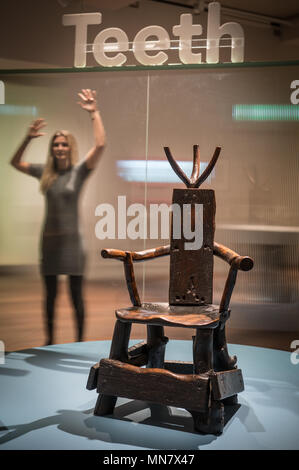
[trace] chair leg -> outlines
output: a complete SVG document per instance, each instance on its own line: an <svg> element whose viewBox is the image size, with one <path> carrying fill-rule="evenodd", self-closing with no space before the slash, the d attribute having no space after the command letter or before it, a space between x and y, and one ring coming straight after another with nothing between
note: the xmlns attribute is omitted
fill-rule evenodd
<svg viewBox="0 0 299 470"><path fill-rule="evenodd" d="M196 329L196 335L193 339L193 354L194 374L199 374L207 372L213 368L213 329Z"/></svg>
<svg viewBox="0 0 299 470"><path fill-rule="evenodd" d="M128 346L130 337L131 329L132 324L127 322L122 322L119 320L117 320L114 329L109 358L112 359L119 360L123 362L127 362L128 358Z"/></svg>
<svg viewBox="0 0 299 470"><path fill-rule="evenodd" d="M220 401L216 401L212 399L208 411L202 413L189 410L193 418L194 424L194 429L200 433L205 434L214 434L218 435L223 432L224 422L224 406Z"/></svg>
<svg viewBox="0 0 299 470"><path fill-rule="evenodd" d="M113 337L111 345L110 354L109 358L112 359L119 360L123 362L127 362L128 358L128 346L130 337L131 327L131 323L123 322L117 320L114 329ZM105 395L100 393L98 397L94 412L95 415L99 416L103 415L112 414L114 410L116 404L117 398L116 396Z"/></svg>
<svg viewBox="0 0 299 470"><path fill-rule="evenodd" d="M166 345L168 341L168 338L164 336L164 328L161 326L151 325L147 325L147 339L148 355L148 359L147 368L164 368L164 363L165 351Z"/></svg>
<svg viewBox="0 0 299 470"><path fill-rule="evenodd" d="M101 416L109 414L113 414L114 409L116 404L117 398L116 396L111 396L100 394L99 394L94 411L94 415L99 416Z"/></svg>
<svg viewBox="0 0 299 470"><path fill-rule="evenodd" d="M193 336L193 352L194 374L203 374L213 370L213 341L214 329L197 329L195 338ZM221 434L224 426L224 407L221 401L215 401L211 395L211 391L210 390L209 406L206 412L198 412L189 410L193 418L195 431L205 434Z"/></svg>
<svg viewBox="0 0 299 470"><path fill-rule="evenodd" d="M235 368L237 360L237 356L230 356L228 352L226 338L225 328L225 324L222 323L215 329L214 334L214 369L217 371L231 370Z"/></svg>
<svg viewBox="0 0 299 470"><path fill-rule="evenodd" d="M226 398L222 400L221 400L223 404L223 405L227 406L236 405L238 404L238 395L237 394L230 397Z"/></svg>

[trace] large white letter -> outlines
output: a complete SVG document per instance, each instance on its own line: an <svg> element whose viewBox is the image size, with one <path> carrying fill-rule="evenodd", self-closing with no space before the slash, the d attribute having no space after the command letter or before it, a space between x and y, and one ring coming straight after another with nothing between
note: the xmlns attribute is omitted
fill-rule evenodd
<svg viewBox="0 0 299 470"><path fill-rule="evenodd" d="M158 239L159 227L159 212L161 215L161 237L159 238L165 239L169 239L169 220L171 209L167 204L163 203L159 205L157 204L150 204L150 239Z"/></svg>
<svg viewBox="0 0 299 470"><path fill-rule="evenodd" d="M182 14L180 17L180 25L173 26L173 33L175 36L179 36L179 55L180 59L184 64L201 63L201 53L192 53L192 36L202 34L202 27L200 24L194 25L192 23L192 14Z"/></svg>
<svg viewBox="0 0 299 470"><path fill-rule="evenodd" d="M112 205L108 203L104 203L97 206L95 210L95 216L103 216L105 212L106 214L104 217L96 223L95 230L95 234L97 238L102 240L107 238L111 239L115 239L115 213L114 209ZM104 231L105 226L106 230Z"/></svg>
<svg viewBox="0 0 299 470"><path fill-rule="evenodd" d="M126 239L127 232L125 231L127 230L126 223L126 197L125 195L123 196L118 196L118 239Z"/></svg>
<svg viewBox="0 0 299 470"><path fill-rule="evenodd" d="M291 94L290 99L292 104L296 105L299 104L299 96L298 98L299 92L299 80L293 80L290 85L291 89L295 89Z"/></svg>
<svg viewBox="0 0 299 470"><path fill-rule="evenodd" d="M138 213L138 214L134 219L129 222L127 230L128 237L133 240L138 239L145 239L147 236L147 218L146 220L147 214L146 207L142 204L134 203L136 204L132 204L128 207L127 214L128 216L132 216ZM138 227L138 230L135 229Z"/></svg>
<svg viewBox="0 0 299 470"><path fill-rule="evenodd" d="M173 224L172 237L175 239L181 239L181 213L180 206L176 203L169 206L165 203L159 204L150 204L150 239L158 239L159 227L159 212L161 215L161 232L160 239L169 239L170 217L171 212L172 214L172 226Z"/></svg>
<svg viewBox="0 0 299 470"><path fill-rule="evenodd" d="M4 82L2 81L0 81L0 104L5 104L5 89Z"/></svg>
<svg viewBox="0 0 299 470"><path fill-rule="evenodd" d="M5 346L4 342L0 340L0 364L5 364Z"/></svg>
<svg viewBox="0 0 299 470"><path fill-rule="evenodd" d="M299 364L299 348L292 352L291 355L291 361L293 365L295 365ZM293 340L290 346L292 350L298 347L299 345L299 340Z"/></svg>
<svg viewBox="0 0 299 470"><path fill-rule="evenodd" d="M122 29L118 28L109 28L100 32L96 37L94 41L93 50L94 56L96 60L100 65L105 66L120 66L125 63L127 59L125 55L118 52L114 57L110 57L106 55L105 51L110 52L127 51L129 48L129 42L128 37ZM108 38L116 38L117 42L106 42Z"/></svg>
<svg viewBox="0 0 299 470"><path fill-rule="evenodd" d="M159 26L149 26L140 30L137 34L134 39L133 46L133 51L136 58L141 64L146 65L162 65L168 58L167 54L160 51L156 55L150 56L146 53L146 49L148 51L168 49L170 48L170 41L169 36L166 30ZM151 36L156 36L158 40L147 41L147 38Z"/></svg>
<svg viewBox="0 0 299 470"><path fill-rule="evenodd" d="M211 2L208 7L208 17L207 40L207 46L206 63L219 63L219 43L220 37L228 33L232 38L231 61L235 63L244 61L244 32L242 27L237 23L231 21L220 26L220 11L221 5L217 2Z"/></svg>
<svg viewBox="0 0 299 470"><path fill-rule="evenodd" d="M203 243L203 204L199 204L195 203L194 205L188 204L183 204L183 233L185 238L190 240L194 238L194 242L189 243L185 242L184 247L185 250L196 250L200 249Z"/></svg>
<svg viewBox="0 0 299 470"><path fill-rule="evenodd" d="M63 15L63 25L68 26L76 26L75 33L75 42L74 65L76 67L86 67L86 56L87 34L87 26L91 24L100 24L102 21L102 13L83 13L81 14L73 14Z"/></svg>

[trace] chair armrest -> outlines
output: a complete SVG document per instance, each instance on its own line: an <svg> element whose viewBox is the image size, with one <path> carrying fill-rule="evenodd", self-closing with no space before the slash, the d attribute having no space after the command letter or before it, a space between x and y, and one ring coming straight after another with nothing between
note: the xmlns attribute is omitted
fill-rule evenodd
<svg viewBox="0 0 299 470"><path fill-rule="evenodd" d="M114 249L105 249L101 251L102 258L113 258L124 262L124 267L125 277L129 294L133 305L136 306L141 306L141 303L136 283L134 271L133 262L143 261L145 260L163 256L170 254L170 245L159 247L158 248L150 249L139 252L135 252L125 251Z"/></svg>
<svg viewBox="0 0 299 470"><path fill-rule="evenodd" d="M105 249L101 250L101 256L104 258L109 258L116 259L121 261L125 261L126 257L126 253L127 252L116 249Z"/></svg>
<svg viewBox="0 0 299 470"><path fill-rule="evenodd" d="M145 260L165 256L170 254L170 245L165 245L167 246L163 246L156 248L150 249L138 252L128 252L120 250L114 249L103 249L101 252L101 256L104 258L111 258L116 259L121 261L125 261L128 253L132 254L132 259L134 262L145 261Z"/></svg>
<svg viewBox="0 0 299 470"><path fill-rule="evenodd" d="M214 242L213 253L225 261L233 267L240 270L245 271L250 271L253 267L254 263L253 259L247 256L241 256L232 250L223 245Z"/></svg>

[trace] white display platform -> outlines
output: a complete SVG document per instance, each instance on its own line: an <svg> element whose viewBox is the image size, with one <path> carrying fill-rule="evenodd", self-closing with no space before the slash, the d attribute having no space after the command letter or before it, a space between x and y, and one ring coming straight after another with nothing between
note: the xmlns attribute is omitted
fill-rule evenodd
<svg viewBox="0 0 299 470"><path fill-rule="evenodd" d="M4 363L0 365L1 414L0 431L0 450L136 450L221 450L278 450L299 449L299 366L291 363L291 354L285 351L229 344L229 353L238 357L238 366L242 369L246 390L239 395L239 408L227 423L221 436L201 435L193 431L193 421L190 414L185 410L159 406L120 398L113 416L97 417L92 414L98 394L94 391L85 390L90 367L100 359L109 356L110 341L100 341L55 345L8 353ZM192 360L192 342L173 340L168 343L165 359Z"/></svg>

